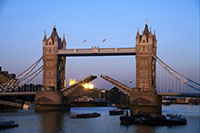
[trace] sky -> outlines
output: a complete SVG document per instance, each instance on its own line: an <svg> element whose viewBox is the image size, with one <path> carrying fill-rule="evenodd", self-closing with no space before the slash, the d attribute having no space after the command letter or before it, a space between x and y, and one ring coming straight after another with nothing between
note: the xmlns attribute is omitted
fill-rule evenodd
<svg viewBox="0 0 200 133"><path fill-rule="evenodd" d="M126 0L61 0L57 1L53 0L36 0L32 1L22 0L0 0L0 65L4 71L18 75L31 65L42 56L42 40L46 29L47 38L51 33L54 25L56 25L58 33L61 39L65 33L67 44L67 48L90 48L96 46L102 48L135 47L135 39L138 27L141 35L141 33L144 28L146 19L149 26L156 31L157 43L157 54L164 62L177 71L187 77L199 82L199 34L199 0L142 0L140 1ZM67 81L71 78L75 78L78 80L90 74L98 76L102 74L108 75L126 84L130 83L129 86L135 86L136 68L135 56L124 56L108 57L66 57L66 75ZM110 89L112 85L100 78L93 82L97 88ZM41 82L41 77L34 82ZM106 38L106 42L102 43L103 38ZM83 40L88 40L84 45Z"/></svg>

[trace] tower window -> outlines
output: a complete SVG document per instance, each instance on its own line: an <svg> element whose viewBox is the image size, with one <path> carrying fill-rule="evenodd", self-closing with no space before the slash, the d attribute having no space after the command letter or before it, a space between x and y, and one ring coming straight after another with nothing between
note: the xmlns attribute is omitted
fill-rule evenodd
<svg viewBox="0 0 200 133"><path fill-rule="evenodd" d="M51 45L51 42L49 42L49 45Z"/></svg>
<svg viewBox="0 0 200 133"><path fill-rule="evenodd" d="M143 39L143 43L145 43L145 39Z"/></svg>
<svg viewBox="0 0 200 133"><path fill-rule="evenodd" d="M145 46L143 46L143 50L145 50Z"/></svg>

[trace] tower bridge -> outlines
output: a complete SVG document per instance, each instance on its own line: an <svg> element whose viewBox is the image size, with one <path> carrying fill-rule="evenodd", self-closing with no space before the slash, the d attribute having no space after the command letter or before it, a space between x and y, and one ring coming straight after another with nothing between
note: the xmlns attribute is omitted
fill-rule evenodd
<svg viewBox="0 0 200 133"><path fill-rule="evenodd" d="M136 87L134 88L129 87L110 77L105 75L101 75L101 77L108 81L128 95L130 96L131 111L133 115L141 112L145 114L161 114L162 111L161 106L161 96L171 95L172 96L195 96L200 97L199 93L191 94L193 93L181 93L163 92L159 92L156 81L156 62L158 62L166 71L168 73L183 84L198 92L200 84L180 74L171 68L160 59L158 58L157 53L157 43L156 34L149 30L147 22L145 26L144 30L141 35L137 29L136 42L136 47L122 48L103 48L95 47L84 49L67 49L66 44L65 35L62 40L58 35L56 27L54 25L53 31L48 39L45 32L43 42L43 56L30 67L21 74L15 78L0 86L0 96L13 95L35 95L36 106L35 107L36 110L49 110L66 109L70 109L70 106L65 97L70 96L71 92L75 91L78 88L83 84L91 81L97 78L96 76L90 75L82 79L75 84L68 87L64 87L65 73L65 65L67 57L88 56L119 56L136 55ZM30 78L29 81L36 77L43 70L43 87L47 89L37 92L17 92L17 89L12 89L18 87L20 82ZM41 60L43 61L43 65L33 72L31 71L38 65Z"/></svg>
<svg viewBox="0 0 200 133"><path fill-rule="evenodd" d="M136 37L136 48L100 48L96 47L89 49L66 49L66 41L64 35L62 41L60 37L59 38L55 25L52 32L48 40L45 33L43 40L43 85L49 87L53 88L60 91L64 87L65 73L65 68L66 56L106 56L113 55L111 56L124 55L136 55L136 87L141 89L140 91L136 91L132 94L131 92L131 109L133 113L140 111L141 112L146 113L161 114L161 97L157 95L156 86L156 59L152 57L153 53L155 56L157 53L157 44L156 35L152 33L151 28L149 32L148 24L146 22L144 31L141 36L138 29Z"/></svg>

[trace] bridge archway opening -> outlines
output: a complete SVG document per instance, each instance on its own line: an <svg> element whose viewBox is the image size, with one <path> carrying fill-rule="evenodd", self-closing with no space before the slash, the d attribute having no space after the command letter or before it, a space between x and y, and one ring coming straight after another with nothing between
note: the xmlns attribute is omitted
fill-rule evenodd
<svg viewBox="0 0 200 133"><path fill-rule="evenodd" d="M110 89L114 86L112 85L101 78L100 79L100 75L105 74L103 75L108 75L127 85L127 86L134 87L136 86L136 61L134 56L117 56L119 57L113 56L103 56L93 57L95 56L90 57L86 56L87 57L66 57L66 66L65 71L66 71L65 75L67 82L66 82L68 87L69 83L69 79L72 78L78 80L86 76L91 74L96 76L98 77L96 80L92 81L97 88L102 89Z"/></svg>

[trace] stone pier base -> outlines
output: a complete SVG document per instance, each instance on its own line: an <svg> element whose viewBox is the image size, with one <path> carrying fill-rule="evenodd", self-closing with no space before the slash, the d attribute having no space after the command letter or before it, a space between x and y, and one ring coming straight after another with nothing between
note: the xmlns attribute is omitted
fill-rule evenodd
<svg viewBox="0 0 200 133"><path fill-rule="evenodd" d="M70 111L70 101L66 98L64 98L61 92L57 91L39 91L41 92L36 92L35 97L35 111Z"/></svg>
<svg viewBox="0 0 200 133"><path fill-rule="evenodd" d="M143 113L141 114L146 114L150 115L154 114L157 115L161 115L162 113L162 105L161 96L158 96L156 92L146 92L134 91L132 92L131 93L130 100L130 104L131 114L133 115Z"/></svg>

